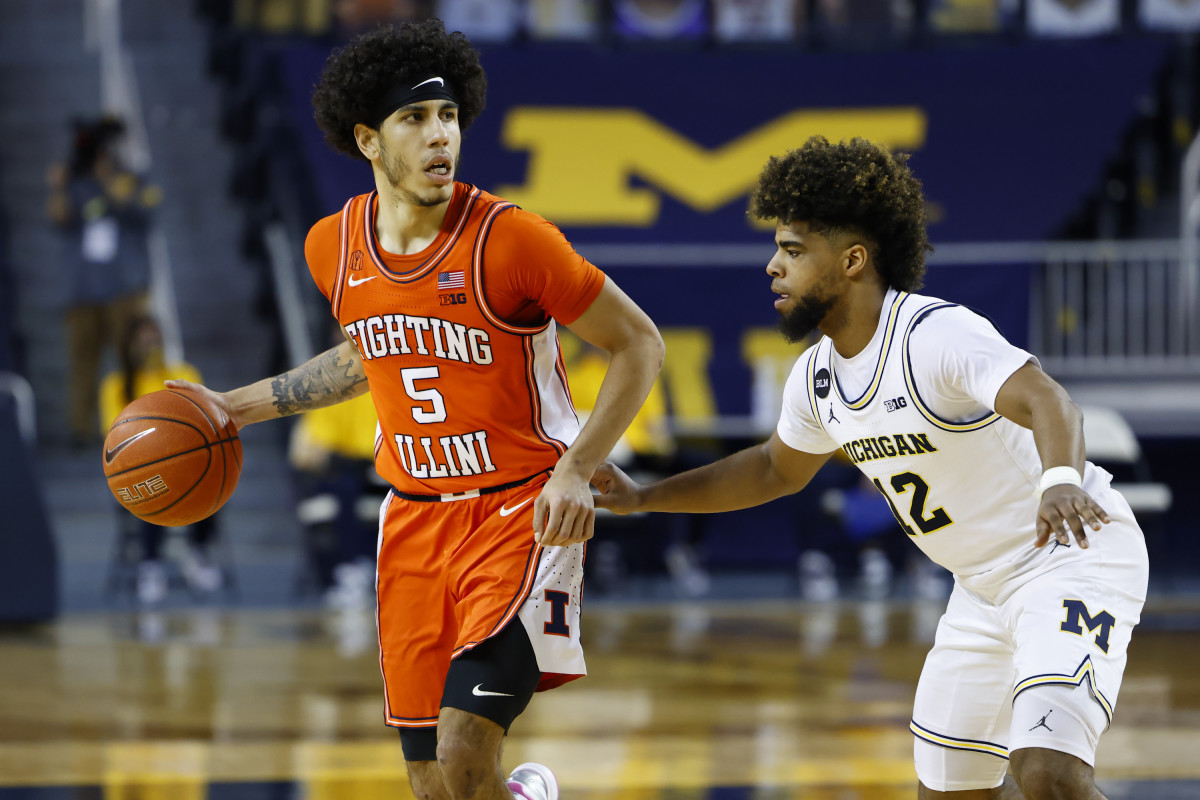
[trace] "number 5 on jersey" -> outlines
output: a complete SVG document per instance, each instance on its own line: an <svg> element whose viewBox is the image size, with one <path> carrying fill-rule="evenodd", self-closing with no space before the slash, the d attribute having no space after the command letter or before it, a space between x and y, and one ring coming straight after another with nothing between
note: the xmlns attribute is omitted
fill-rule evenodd
<svg viewBox="0 0 1200 800"><path fill-rule="evenodd" d="M487 443L487 432L483 430L437 436L401 433L394 434L401 465L413 478L422 479L470 476L496 471ZM405 368L400 370L405 393L417 404L410 407L412 418L419 424L426 425L446 422L448 414L442 392L427 383L440 377L438 366Z"/></svg>
<svg viewBox="0 0 1200 800"><path fill-rule="evenodd" d="M439 368L434 366L401 369L401 376L405 390L409 397L416 402L430 404L411 406L412 417L418 424L443 423L447 417L443 395L435 388L417 388L417 381L433 380L439 378Z"/></svg>

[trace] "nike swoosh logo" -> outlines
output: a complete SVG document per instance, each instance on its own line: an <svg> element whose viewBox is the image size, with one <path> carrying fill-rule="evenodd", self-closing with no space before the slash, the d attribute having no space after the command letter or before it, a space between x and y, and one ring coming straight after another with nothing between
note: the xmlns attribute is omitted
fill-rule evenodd
<svg viewBox="0 0 1200 800"><path fill-rule="evenodd" d="M356 280L352 275L348 279L349 286L353 287L369 281L374 279L379 276L373 276L360 279Z"/></svg>
<svg viewBox="0 0 1200 800"><path fill-rule="evenodd" d="M433 77L420 83L410 88L413 90L425 85L436 81L439 85L444 87L444 80L440 77Z"/></svg>
<svg viewBox="0 0 1200 800"><path fill-rule="evenodd" d="M114 446L110 449L106 448L105 453L105 463L111 463L119 452L134 442L154 432L157 429L153 427L135 434Z"/></svg>
<svg viewBox="0 0 1200 800"><path fill-rule="evenodd" d="M488 691L481 689L482 684L478 684L473 688L472 693L476 696L498 696L513 697L513 694Z"/></svg>
<svg viewBox="0 0 1200 800"><path fill-rule="evenodd" d="M533 498L527 498L526 500L516 506L509 508L505 506L502 506L499 511L500 516L505 517L513 513L529 502Z"/></svg>

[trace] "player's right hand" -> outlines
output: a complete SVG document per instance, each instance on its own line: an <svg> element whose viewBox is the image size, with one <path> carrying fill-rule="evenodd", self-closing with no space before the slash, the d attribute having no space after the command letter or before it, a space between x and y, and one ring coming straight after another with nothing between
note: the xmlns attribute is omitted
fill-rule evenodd
<svg viewBox="0 0 1200 800"><path fill-rule="evenodd" d="M594 499L596 508L604 508L619 515L626 515L638 509L642 487L633 480L612 462L605 461L596 470L590 482L599 493Z"/></svg>
<svg viewBox="0 0 1200 800"><path fill-rule="evenodd" d="M556 468L542 488L534 504L533 527L536 542L544 547L555 546L566 546L587 541L593 537L595 516L592 496L585 482L576 476L567 468Z"/></svg>
<svg viewBox="0 0 1200 800"><path fill-rule="evenodd" d="M1043 547L1053 536L1061 545L1070 546L1072 534L1080 547L1086 549L1089 545L1085 528L1089 527L1098 532L1102 525L1112 521L1106 511L1083 489L1070 484L1062 484L1048 487L1043 494L1039 508L1036 530L1035 547Z"/></svg>
<svg viewBox="0 0 1200 800"><path fill-rule="evenodd" d="M203 385L180 379L172 379L164 382L165 387L169 389L184 389L196 392L204 396L211 403L225 413L227 417L234 425L238 431L246 424L234 414L227 395L214 391Z"/></svg>

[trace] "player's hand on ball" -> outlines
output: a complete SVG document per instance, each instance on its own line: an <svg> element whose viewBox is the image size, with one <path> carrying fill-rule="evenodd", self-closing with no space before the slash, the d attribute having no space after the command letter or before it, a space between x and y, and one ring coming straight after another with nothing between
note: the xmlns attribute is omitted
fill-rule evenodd
<svg viewBox="0 0 1200 800"><path fill-rule="evenodd" d="M1080 546L1086 549L1089 545L1086 527L1098 532L1102 525L1112 521L1109 516L1082 488L1069 484L1050 486L1043 494L1037 520L1035 547L1043 547L1053 536L1061 545L1070 546L1072 534Z"/></svg>
<svg viewBox="0 0 1200 800"><path fill-rule="evenodd" d="M235 490L242 467L242 447L238 434L225 411L210 402L208 396L186 387L176 386L142 395L128 404L116 417L105 439L101 462L110 490L121 505L140 519L163 526L190 525L210 516L223 506Z"/></svg>
<svg viewBox="0 0 1200 800"><path fill-rule="evenodd" d="M586 541L594 536L595 513L592 496L586 482L573 477L567 470L556 469L535 501L533 523L535 541L543 546L564 546Z"/></svg>
<svg viewBox="0 0 1200 800"><path fill-rule="evenodd" d="M164 382L167 388L176 389L187 389L201 394L213 405L225 413L228 420L232 421L236 429L240 430L246 424L234 414L226 395L212 390L205 386L184 380L172 379Z"/></svg>
<svg viewBox="0 0 1200 800"><path fill-rule="evenodd" d="M621 516L636 511L640 501L639 493L642 487L634 481L616 465L606 461L598 467L590 482L599 493L594 500L596 507L606 509Z"/></svg>

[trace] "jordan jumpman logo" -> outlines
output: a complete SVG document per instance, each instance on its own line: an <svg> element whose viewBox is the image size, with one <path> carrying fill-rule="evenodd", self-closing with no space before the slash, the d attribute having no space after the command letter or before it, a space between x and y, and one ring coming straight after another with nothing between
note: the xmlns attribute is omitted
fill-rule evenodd
<svg viewBox="0 0 1200 800"><path fill-rule="evenodd" d="M1045 727L1048 731L1053 731L1046 723L1047 718L1053 712L1050 710L1041 718L1038 723L1033 726L1029 729L1031 731L1039 727Z"/></svg>

